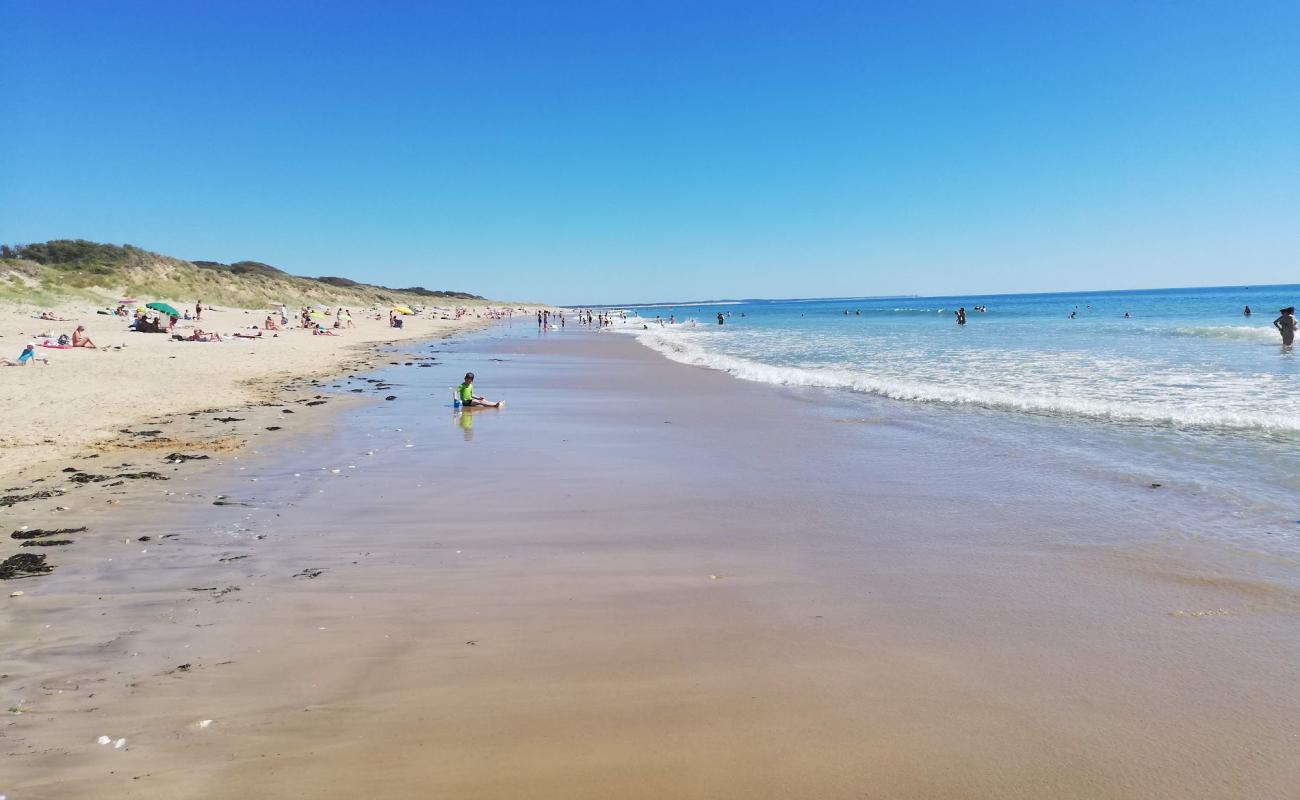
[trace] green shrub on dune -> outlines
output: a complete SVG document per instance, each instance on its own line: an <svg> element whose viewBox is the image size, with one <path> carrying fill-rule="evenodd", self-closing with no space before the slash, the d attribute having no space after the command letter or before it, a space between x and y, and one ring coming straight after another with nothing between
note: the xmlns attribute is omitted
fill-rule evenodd
<svg viewBox="0 0 1300 800"><path fill-rule="evenodd" d="M189 261L161 255L130 245L105 244L81 240L56 240L36 244L0 245L0 298L46 304L61 298L93 299L107 304L122 296L171 300L184 305L200 298L209 304L258 308L282 302L291 306L314 304L355 306L419 304L433 298L467 302L483 301L478 295L452 291L431 291L420 287L393 289L338 277L309 278L291 275L273 266L253 260L228 264L212 261Z"/></svg>

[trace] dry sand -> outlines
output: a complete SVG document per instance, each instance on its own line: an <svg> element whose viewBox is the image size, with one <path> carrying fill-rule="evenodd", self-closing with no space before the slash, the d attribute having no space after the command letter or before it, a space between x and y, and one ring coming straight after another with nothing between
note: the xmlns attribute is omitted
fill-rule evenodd
<svg viewBox="0 0 1300 800"><path fill-rule="evenodd" d="M1061 477L1028 474L997 453L969 460L958 441L934 441L886 420L850 427L801 396L670 363L615 335L571 334L548 341L502 340L438 355L440 367L387 370L402 399L366 406L217 468L180 464L163 489L126 485L112 510L50 512L51 500L21 506L25 519L89 524L50 576L23 582L1 618L3 702L19 710L0 725L5 767L0 789L14 799L147 798L1178 798L1293 800L1298 786L1300 624L1294 590L1262 579L1258 562L1149 535L1151 494L1134 489L1129 506L1109 516L1073 485L1051 494ZM509 407L460 418L427 397L467 366ZM1129 520L1133 546L1082 547L1080 520ZM990 497L1015 500L972 515Z"/></svg>
<svg viewBox="0 0 1300 800"><path fill-rule="evenodd" d="M189 336L196 324L227 339L219 343L174 342L168 335L129 332L125 318L101 315L84 305L48 309L8 305L0 307L0 357L15 361L28 340L71 333L81 323L98 349L36 349L50 363L0 369L0 448L0 485L8 485L27 469L66 458L96 445L103 446L122 439L121 431L141 421L206 409L222 409L274 399L287 380L332 374L347 366L358 366L367 355L363 345L439 335L484 324L484 308L476 307L459 320L445 320L435 311L408 318L402 330L388 327L386 315L377 321L372 313L353 308L356 329L340 331L340 336L314 336L302 329L265 333L262 340L242 340L229 335L262 325L268 310L206 309L201 323L181 321L176 332ZM69 320L57 322L34 319L44 310Z"/></svg>

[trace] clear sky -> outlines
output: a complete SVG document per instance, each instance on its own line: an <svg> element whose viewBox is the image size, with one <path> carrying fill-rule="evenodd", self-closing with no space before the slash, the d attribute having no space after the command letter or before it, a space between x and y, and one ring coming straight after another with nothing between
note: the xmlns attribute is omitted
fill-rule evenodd
<svg viewBox="0 0 1300 800"><path fill-rule="evenodd" d="M292 272L558 302L622 302L731 296L768 297L1093 289L1296 281L1300 254L1300 2L1174 2L599 2L174 2L0 0L0 242L77 238L132 244L188 259L264 261Z"/></svg>

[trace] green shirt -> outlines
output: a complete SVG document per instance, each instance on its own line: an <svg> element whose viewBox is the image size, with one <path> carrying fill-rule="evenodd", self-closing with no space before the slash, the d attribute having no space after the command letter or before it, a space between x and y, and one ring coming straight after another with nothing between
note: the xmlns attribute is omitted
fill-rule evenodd
<svg viewBox="0 0 1300 800"><path fill-rule="evenodd" d="M473 400L472 384L462 383L458 388L459 395L462 403L468 403Z"/></svg>

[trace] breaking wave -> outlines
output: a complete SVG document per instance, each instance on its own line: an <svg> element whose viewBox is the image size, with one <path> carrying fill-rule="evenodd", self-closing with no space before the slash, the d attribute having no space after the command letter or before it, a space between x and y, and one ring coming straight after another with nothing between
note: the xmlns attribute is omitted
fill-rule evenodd
<svg viewBox="0 0 1300 800"><path fill-rule="evenodd" d="M905 401L942 405L976 407L1026 413L1058 415L1174 427L1264 431L1291 434L1300 433L1300 419L1294 415L1245 410L1198 407L1176 397L1164 403L1153 399L1131 400L1093 399L1076 395L1047 395L1009 389L964 386L954 381L939 382L880 376L852 369L825 367L778 366L710 350L672 331L635 331L637 341L676 362L723 371L743 380L786 386L842 389ZM1254 336L1254 328L1245 328Z"/></svg>
<svg viewBox="0 0 1300 800"><path fill-rule="evenodd" d="M1180 336L1206 338L1230 341L1245 341L1267 343L1280 343L1279 333L1271 327L1236 325L1238 326L1190 326L1173 328L1172 332L1176 335ZM1163 331L1171 329L1159 329Z"/></svg>

